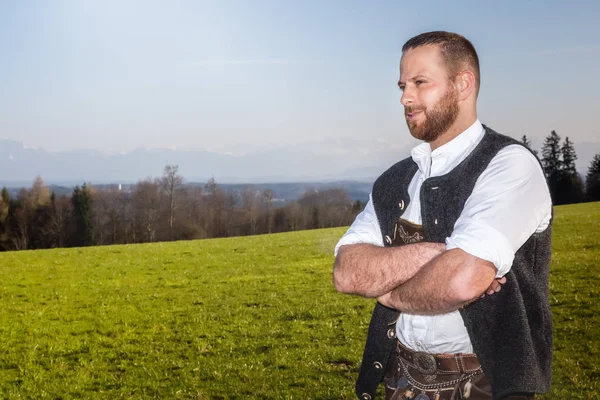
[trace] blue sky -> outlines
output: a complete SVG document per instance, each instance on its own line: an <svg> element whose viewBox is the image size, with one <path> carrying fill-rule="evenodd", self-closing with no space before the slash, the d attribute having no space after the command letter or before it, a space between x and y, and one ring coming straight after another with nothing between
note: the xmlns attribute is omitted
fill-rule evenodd
<svg viewBox="0 0 600 400"><path fill-rule="evenodd" d="M53 151L88 147L114 153L145 147L162 147L182 149L206 149L235 154L297 143L317 149L332 145L360 147L371 141L402 147L411 142L403 117L396 85L401 45L410 37L428 30L449 30L463 34L473 42L481 57L482 79L479 106L480 120L499 131L519 137L526 133L538 148L552 128L576 143L600 142L599 114L600 104L600 1L513 1L491 2L469 1L372 2L330 1L29 1L0 1L0 138L17 140Z"/></svg>

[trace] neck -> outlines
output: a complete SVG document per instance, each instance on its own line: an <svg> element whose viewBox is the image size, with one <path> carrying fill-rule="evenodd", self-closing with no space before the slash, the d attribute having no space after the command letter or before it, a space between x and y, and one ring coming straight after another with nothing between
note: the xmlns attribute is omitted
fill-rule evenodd
<svg viewBox="0 0 600 400"><path fill-rule="evenodd" d="M452 126L445 132L432 142L429 142L432 151L440 147L449 142L468 129L477 119L476 113L469 114L462 117L459 116Z"/></svg>

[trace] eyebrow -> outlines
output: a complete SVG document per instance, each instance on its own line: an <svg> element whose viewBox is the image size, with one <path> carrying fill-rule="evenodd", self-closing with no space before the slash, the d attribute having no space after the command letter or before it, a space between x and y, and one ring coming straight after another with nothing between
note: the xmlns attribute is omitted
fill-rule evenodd
<svg viewBox="0 0 600 400"><path fill-rule="evenodd" d="M431 79L427 76L422 74L419 74L409 79L409 81L413 81L417 80L421 78L427 79ZM403 80L399 80L398 82L398 86L400 86L404 84L405 83L401 81Z"/></svg>

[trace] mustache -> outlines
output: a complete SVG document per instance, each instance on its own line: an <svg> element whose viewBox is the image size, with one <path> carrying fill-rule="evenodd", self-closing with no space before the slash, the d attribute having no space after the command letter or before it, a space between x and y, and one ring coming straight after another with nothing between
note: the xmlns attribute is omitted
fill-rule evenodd
<svg viewBox="0 0 600 400"><path fill-rule="evenodd" d="M420 111L426 111L426 107L422 106L406 106L405 109L405 114L409 114Z"/></svg>

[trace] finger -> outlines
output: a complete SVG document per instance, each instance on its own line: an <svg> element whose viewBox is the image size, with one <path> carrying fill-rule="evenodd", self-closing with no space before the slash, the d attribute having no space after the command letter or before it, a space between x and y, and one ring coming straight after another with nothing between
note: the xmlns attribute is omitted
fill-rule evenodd
<svg viewBox="0 0 600 400"><path fill-rule="evenodd" d="M507 280L505 276L501 278L496 281L500 284L505 284Z"/></svg>

